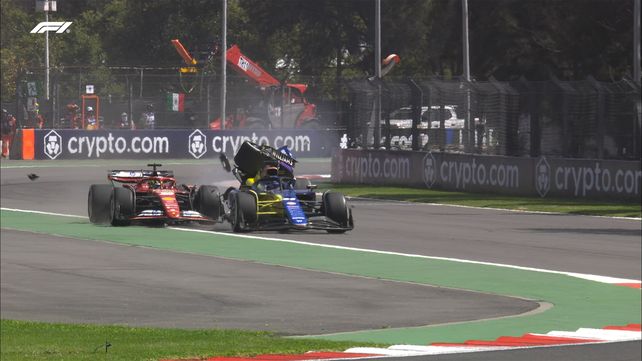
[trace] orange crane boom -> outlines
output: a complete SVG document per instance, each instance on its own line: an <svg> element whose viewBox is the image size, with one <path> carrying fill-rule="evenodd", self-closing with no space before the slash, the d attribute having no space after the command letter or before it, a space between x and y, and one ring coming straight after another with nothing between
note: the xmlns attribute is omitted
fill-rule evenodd
<svg viewBox="0 0 642 361"><path fill-rule="evenodd" d="M241 53L240 48L236 45L234 45L228 49L226 53L226 58L229 64L237 71L245 75L255 81L260 87L278 86L282 85L279 81L268 73L256 63Z"/></svg>
<svg viewBox="0 0 642 361"><path fill-rule="evenodd" d="M192 57L182 44L178 39L173 39L171 41L177 51L187 65L192 66L196 65L197 63L196 59Z"/></svg>

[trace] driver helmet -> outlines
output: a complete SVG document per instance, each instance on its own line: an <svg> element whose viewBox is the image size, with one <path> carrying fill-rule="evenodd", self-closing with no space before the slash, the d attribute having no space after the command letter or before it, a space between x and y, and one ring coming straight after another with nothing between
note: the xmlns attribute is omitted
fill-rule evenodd
<svg viewBox="0 0 642 361"><path fill-rule="evenodd" d="M151 179L147 181L148 186L152 189L156 189L160 188L161 184L159 180L155 179Z"/></svg>
<svg viewBox="0 0 642 361"><path fill-rule="evenodd" d="M273 176L277 176L278 172L278 168L275 165L271 164L266 164L261 170L260 174L260 178L270 177Z"/></svg>

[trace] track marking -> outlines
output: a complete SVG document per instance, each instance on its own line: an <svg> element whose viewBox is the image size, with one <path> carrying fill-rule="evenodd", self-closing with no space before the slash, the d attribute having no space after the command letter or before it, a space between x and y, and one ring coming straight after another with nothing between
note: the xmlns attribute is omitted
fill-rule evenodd
<svg viewBox="0 0 642 361"><path fill-rule="evenodd" d="M639 324L630 324L626 326L608 326L601 329L581 328L574 332L552 331L545 334L528 333L521 336L502 336L492 341L478 340L469 340L462 343L433 343L427 346L421 345L407 345L403 344L395 345L386 348L372 347L354 347L341 352L316 352L312 351L303 354L287 355L261 355L250 357L210 357L205 361L277 361L346 360L368 359L375 357L400 357L457 354L465 353L557 347L575 345L582 345L603 344L638 340L642 339ZM162 360L166 361L181 361L179 360ZM623 327L627 330L618 330Z"/></svg>
<svg viewBox="0 0 642 361"><path fill-rule="evenodd" d="M617 342L640 339L639 324L630 324L625 326L608 326L603 329L581 328L574 332L562 331L551 331L545 334L528 333L521 336L502 336L492 341L482 340L471 340L458 344L435 344L428 346L396 345L378 352L372 349L372 354L378 354L384 356L396 356L429 355L436 352L443 353L463 352L540 347L548 347L567 344L562 339L572 339L568 344L579 344L595 342ZM189 229L178 227L168 227L174 230L180 231L222 235L240 238L259 239L324 248L330 248L356 251L366 253L393 255L405 257L444 260L455 262L487 265L545 273L563 274L569 276L604 283L621 283L622 279L612 277L565 272L510 265L450 258L374 250L281 239L269 237L232 234L223 232ZM77 218L87 218L83 216L58 213L6 208L2 207L0 209L9 211ZM302 360L311 360L305 356L301 358L289 358L283 361ZM543 339L550 340L550 344L542 345ZM365 351L367 350L350 349L346 352ZM624 280L633 283L639 284L641 281L631 280ZM271 357L267 357L266 360L276 360Z"/></svg>
<svg viewBox="0 0 642 361"><path fill-rule="evenodd" d="M357 197L345 196L348 200L353 199L363 201L369 201L372 203L365 203L361 202L357 204L374 205L381 202L397 203L406 205L429 206L444 206L448 207L469 209L502 211L518 213L553 215L576 216L625 220L635 220L640 221L642 218L638 217L605 216L566 213L542 211L526 210L512 209L504 208L484 207L461 205L454 204L434 203L417 202L394 200L381 199L361 197Z"/></svg>
<svg viewBox="0 0 642 361"><path fill-rule="evenodd" d="M29 210L18 209L12 208L0 207L0 210L12 211L19 212L30 213L48 215L67 217L74 218L87 218L87 216L74 215L50 212L43 211Z"/></svg>
<svg viewBox="0 0 642 361"><path fill-rule="evenodd" d="M564 275L602 283L615 284L640 285L642 281L638 280L596 275L562 271L550 270L538 268L472 260L414 254L350 247L284 239L270 237L249 235L205 230L194 229L179 227L167 227L170 229L187 232L203 233L230 236L239 238L256 239L302 245L324 248L354 251L367 253L398 256L412 258L439 260L482 265L514 269L544 273ZM0 207L0 209L9 211L50 215L77 218L86 218L86 216L73 215L67 214Z"/></svg>

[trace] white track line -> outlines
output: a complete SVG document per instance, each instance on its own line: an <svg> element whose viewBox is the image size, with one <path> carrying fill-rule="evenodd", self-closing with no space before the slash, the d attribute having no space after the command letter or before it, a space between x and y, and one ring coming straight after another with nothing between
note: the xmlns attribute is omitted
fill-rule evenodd
<svg viewBox="0 0 642 361"><path fill-rule="evenodd" d="M350 247L284 239L260 236L256 236L223 232L193 229L180 227L167 227L170 229L187 232L203 233L210 234L223 235L232 237L254 239L261 239L271 241L325 248L336 249L369 253L391 255L405 257L448 261L471 264L491 266L553 274L558 274L603 283L613 284L624 283L642 283L640 280L629 279L606 276L552 270L489 262L478 261L446 257L431 256L369 249ZM83 216L37 211L2 207L0 209L10 211L51 215L79 218L87 218Z"/></svg>
<svg viewBox="0 0 642 361"><path fill-rule="evenodd" d="M260 237L212 231L199 230L176 227L167 227L173 230L231 236L240 238L259 239L327 248L339 249L369 253L384 254L415 258L444 260L463 263L478 264L546 273L559 274L605 283L639 283L641 281L603 276L574 273L494 263L451 258L420 255L330 245L266 237ZM364 353L383 356L394 357L464 353L507 350L550 347L558 347L578 344L579 343L569 344L537 345L533 346L433 346L411 345L394 345L387 348L378 348L358 347L346 349L345 353ZM562 331L552 331L547 333L548 336L561 337L567 337L579 339L586 339L588 344L629 341L642 339L640 331L610 330L586 328L581 328L574 332ZM1 210L77 218L87 218L84 216L0 207Z"/></svg>
<svg viewBox="0 0 642 361"><path fill-rule="evenodd" d="M507 212L532 214L553 215L560 215L582 217L603 218L608 219L631 220L635 220L640 221L642 218L636 217L605 216L595 215L574 214L557 212L511 209L505 208L483 207L472 206L452 204L436 203L416 202L397 200L391 200L374 198L346 196L347 199L355 199L373 202L368 204L369 205L387 202L394 203L398 203L406 205L427 206L444 206L448 207L469 209L482 210L503 211ZM357 204L364 204L362 201Z"/></svg>

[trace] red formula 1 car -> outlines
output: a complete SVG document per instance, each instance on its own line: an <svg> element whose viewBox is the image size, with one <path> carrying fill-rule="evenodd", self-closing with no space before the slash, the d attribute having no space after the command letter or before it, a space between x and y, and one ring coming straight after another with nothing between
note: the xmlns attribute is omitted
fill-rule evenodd
<svg viewBox="0 0 642 361"><path fill-rule="evenodd" d="M220 195L216 187L207 185L196 186L192 185L177 185L172 171L156 169L162 164L148 164L153 170L113 170L108 173L108 178L112 184L97 184L91 185L88 196L88 213L90 222L97 224L108 223L114 226L127 226L133 221L152 223L166 223L173 224L191 221L204 222L216 222L221 214L221 204Z"/></svg>

